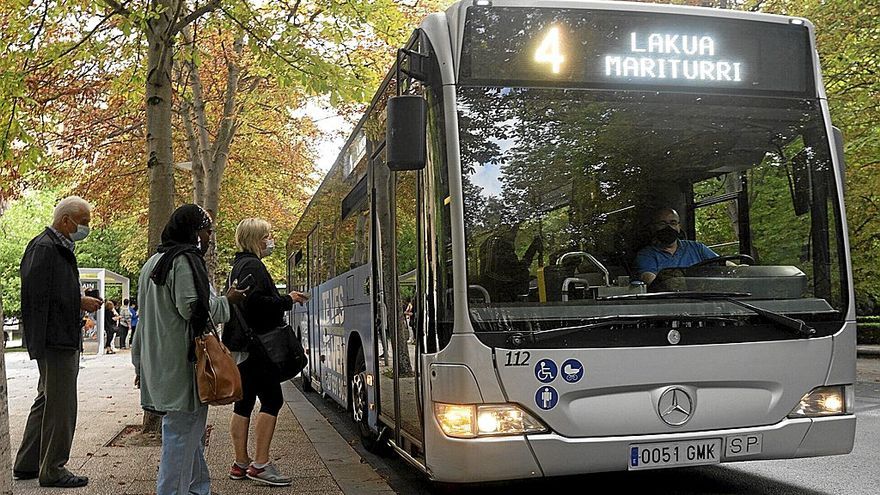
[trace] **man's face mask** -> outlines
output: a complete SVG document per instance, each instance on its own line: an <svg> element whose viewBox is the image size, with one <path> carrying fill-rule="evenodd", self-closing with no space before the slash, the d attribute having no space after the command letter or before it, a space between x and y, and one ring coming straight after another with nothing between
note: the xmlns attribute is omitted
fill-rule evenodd
<svg viewBox="0 0 880 495"><path fill-rule="evenodd" d="M83 241L90 233L90 229L88 225L84 225L80 224L72 217L68 217L71 222L76 225L76 229L72 232L69 233L70 239L75 242Z"/></svg>
<svg viewBox="0 0 880 495"><path fill-rule="evenodd" d="M77 230L71 233L70 237L74 242L78 242L83 240L89 235L90 231L89 226L85 225L77 224Z"/></svg>
<svg viewBox="0 0 880 495"><path fill-rule="evenodd" d="M665 227L655 232L654 236L662 245L667 246L672 244L679 238L679 233L676 229L671 226L665 226Z"/></svg>

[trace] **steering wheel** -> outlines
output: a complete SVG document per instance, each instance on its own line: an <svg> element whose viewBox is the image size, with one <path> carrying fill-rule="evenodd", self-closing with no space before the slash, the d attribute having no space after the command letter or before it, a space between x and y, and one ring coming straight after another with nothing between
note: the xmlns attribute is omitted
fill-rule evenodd
<svg viewBox="0 0 880 495"><path fill-rule="evenodd" d="M754 258L749 255L743 254L738 254L734 255L720 256L713 258L703 260L687 268L696 268L709 265L718 264L720 265L728 261L735 260L740 260L745 262L748 264L755 264Z"/></svg>

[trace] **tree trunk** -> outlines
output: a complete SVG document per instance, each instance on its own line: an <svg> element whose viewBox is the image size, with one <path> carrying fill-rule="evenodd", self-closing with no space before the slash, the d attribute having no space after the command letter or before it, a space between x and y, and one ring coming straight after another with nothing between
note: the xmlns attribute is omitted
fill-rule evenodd
<svg viewBox="0 0 880 495"><path fill-rule="evenodd" d="M173 46L174 40L171 26L175 19L173 13L177 11L178 0L156 0L155 4L160 14L149 19L147 23L146 34L148 45L148 61L146 91L147 148L148 156L147 163L149 172L150 194L148 220L148 254L152 253L156 246L160 243L161 233L173 211L175 202L174 189L172 141L172 86ZM143 433L161 434L161 417L144 411Z"/></svg>
<svg viewBox="0 0 880 495"><path fill-rule="evenodd" d="M222 118L214 142L211 142L208 128L202 81L196 65L192 62L196 57L192 57L185 63L189 77L189 85L192 91L192 103L185 102L181 108L187 110L185 120L190 119L185 125L191 157L193 161L193 197L195 202L205 208L216 221L219 213L219 198L222 181L228 161L229 150L237 128L236 119L239 112L237 96L241 71L239 60L243 52L243 39L240 34L235 40L233 46L233 54L227 58L227 84L224 97ZM209 279L214 283L218 264L215 242L212 242L205 256ZM197 50L188 29L184 28L182 32L185 42L193 51Z"/></svg>
<svg viewBox="0 0 880 495"><path fill-rule="evenodd" d="M172 87L173 37L171 25L174 20L173 13L177 11L178 0L156 0L155 4L160 14L150 18L147 23L146 34L148 45L148 64L146 92L147 149L148 155L147 164L150 176L150 194L148 220L148 253L160 243L161 233L174 208L174 188L172 142Z"/></svg>
<svg viewBox="0 0 880 495"><path fill-rule="evenodd" d="M191 164L191 170L193 186L193 203L200 205L204 203L204 169L199 152L200 149L193 124L193 106L187 99L181 99L181 108L179 113L182 121L187 139L187 149Z"/></svg>
<svg viewBox="0 0 880 495"><path fill-rule="evenodd" d="M238 59L243 53L243 39L239 35L234 42L234 55L229 57L227 61L227 85L224 98L223 114L215 142L211 150L211 161L207 163L206 177L205 208L216 214L219 210L219 197L222 180L228 162L229 150L237 128L236 123L239 111L237 100L238 88L241 70Z"/></svg>

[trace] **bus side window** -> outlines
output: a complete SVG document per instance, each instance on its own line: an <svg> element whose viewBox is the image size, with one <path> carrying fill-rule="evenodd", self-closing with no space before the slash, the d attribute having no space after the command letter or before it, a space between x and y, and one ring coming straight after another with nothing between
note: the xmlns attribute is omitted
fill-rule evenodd
<svg viewBox="0 0 880 495"><path fill-rule="evenodd" d="M729 173L710 178L694 184L693 189L695 207L693 209L692 220L694 224L695 240L702 242L720 256L740 254L738 198L728 196L741 192L739 173Z"/></svg>

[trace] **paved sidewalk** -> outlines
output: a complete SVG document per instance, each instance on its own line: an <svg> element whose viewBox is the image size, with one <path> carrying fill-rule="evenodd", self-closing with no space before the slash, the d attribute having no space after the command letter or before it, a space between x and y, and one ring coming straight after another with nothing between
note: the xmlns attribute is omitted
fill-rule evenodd
<svg viewBox="0 0 880 495"><path fill-rule="evenodd" d="M226 476L233 457L229 429L232 406L211 407L208 420L209 435L206 456L212 479L212 491L223 495L238 494L389 494L394 493L381 477L366 463L289 382L283 388L288 407L282 409L271 449L273 461L282 472L294 478L290 487L266 487L249 480L233 481ZM160 448L135 446L117 447L106 446L128 425L139 425L142 420L138 390L132 386L133 370L128 352L123 351L112 356L84 356L79 377L79 411L76 434L68 467L74 473L88 476L90 480L88 487L64 490L64 493L83 495L125 494L140 495L154 494ZM38 375L36 363L29 360L26 352L6 353L10 418L10 432L13 455L19 446L26 418L35 395ZM14 494L58 494L60 489L40 488L36 480L13 482Z"/></svg>

